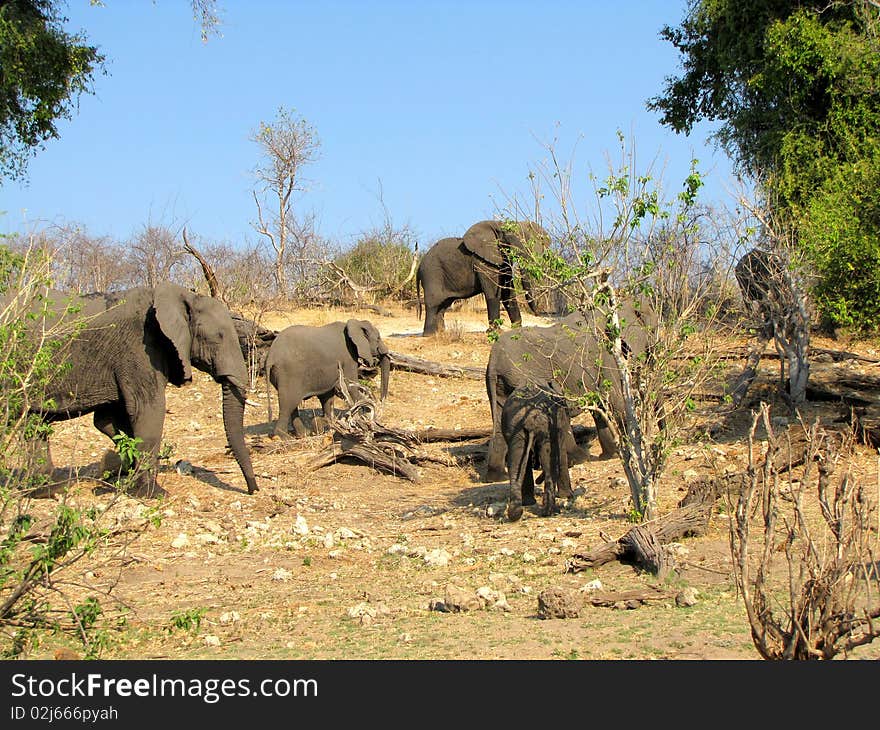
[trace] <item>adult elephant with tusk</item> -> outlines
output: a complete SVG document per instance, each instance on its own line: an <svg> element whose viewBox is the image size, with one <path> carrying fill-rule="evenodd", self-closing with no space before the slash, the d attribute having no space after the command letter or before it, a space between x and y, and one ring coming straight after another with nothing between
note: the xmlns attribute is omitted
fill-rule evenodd
<svg viewBox="0 0 880 730"><path fill-rule="evenodd" d="M530 221L511 221L485 220L472 225L461 238L444 238L433 245L421 260L416 276L417 298L421 308L420 288L424 293L425 316L423 335L432 335L445 329L444 313L456 301L482 294L486 301L489 327L496 327L503 304L513 325L521 324L522 319L516 296L515 271L515 259L517 255L538 256L550 245L550 235L539 225ZM556 310L551 292L539 292L538 283L527 276L519 275L529 308L537 315L553 314Z"/></svg>
<svg viewBox="0 0 880 730"><path fill-rule="evenodd" d="M258 490L249 452L245 444L243 424L247 371L230 313L219 300L199 295L172 283L161 283L154 287L140 287L117 293L79 297L53 291L47 299L56 313L72 304L83 321L81 330L74 336L64 356L70 365L48 385L47 404L38 411L41 418L48 423L92 413L95 427L110 438L123 433L140 440L138 449L147 456L136 465L139 473L136 491L143 496L155 496L164 492L156 483L157 457L160 448L166 410L165 389L169 382L179 387L192 380L192 367L211 375L222 387L222 413L227 442L242 472L249 495ZM48 440L44 445L45 468L51 470Z"/></svg>
<svg viewBox="0 0 880 730"><path fill-rule="evenodd" d="M376 327L367 320L350 319L321 326L293 325L280 332L273 342L267 355L265 369L267 380L278 390L279 414L274 430L276 436L286 436L291 427L298 437L306 436L306 430L299 413L299 406L305 398L316 396L320 399L325 419L333 416L333 402L339 385L340 367L346 383L356 383L362 374L379 368L381 372L381 400L387 397L391 362L389 351Z"/></svg>

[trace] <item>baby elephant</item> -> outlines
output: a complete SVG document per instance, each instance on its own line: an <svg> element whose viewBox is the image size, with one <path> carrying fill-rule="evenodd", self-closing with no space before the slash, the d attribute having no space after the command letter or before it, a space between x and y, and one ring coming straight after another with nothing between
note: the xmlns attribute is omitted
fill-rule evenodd
<svg viewBox="0 0 880 730"><path fill-rule="evenodd" d="M381 399L387 396L390 368L389 351L375 326L370 321L350 319L345 322L340 321L321 326L293 325L278 334L267 353L265 369L267 379L278 390L279 414L274 431L276 435L286 436L291 426L298 437L306 435L306 431L297 408L304 399L317 395L321 403L325 419L333 416L333 401L338 388L340 365L346 382L356 382L363 371L381 370Z"/></svg>
<svg viewBox="0 0 880 730"><path fill-rule="evenodd" d="M566 442L571 429L567 403L555 382L539 386L533 385L520 386L513 391L504 404L501 415L501 431L507 446L507 467L510 480L510 491L507 510L508 520L515 521L523 515L523 505L535 504L533 466L540 466L543 472L544 486L543 515L548 516L556 510L556 496L568 497L572 496Z"/></svg>

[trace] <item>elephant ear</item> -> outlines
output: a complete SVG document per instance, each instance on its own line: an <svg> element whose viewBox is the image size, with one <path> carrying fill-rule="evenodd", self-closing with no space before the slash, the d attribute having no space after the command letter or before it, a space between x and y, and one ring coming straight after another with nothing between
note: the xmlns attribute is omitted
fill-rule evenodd
<svg viewBox="0 0 880 730"><path fill-rule="evenodd" d="M358 359L366 366L371 367L375 365L375 358L371 348L369 340L366 334L364 324L361 320L350 319L346 322L345 329L346 335L355 347L357 352Z"/></svg>
<svg viewBox="0 0 880 730"><path fill-rule="evenodd" d="M463 244L468 251L479 258L495 266L501 266L505 260L499 248L499 243L502 238L501 222L492 220L478 222L471 226L463 235Z"/></svg>
<svg viewBox="0 0 880 730"><path fill-rule="evenodd" d="M169 283L161 283L154 288L153 304L156 318L162 332L172 344L173 354L177 357L171 359L171 372L168 379L177 386L181 385L192 380L192 368L190 356L192 344L192 337L189 324L189 311L188 294L185 289Z"/></svg>

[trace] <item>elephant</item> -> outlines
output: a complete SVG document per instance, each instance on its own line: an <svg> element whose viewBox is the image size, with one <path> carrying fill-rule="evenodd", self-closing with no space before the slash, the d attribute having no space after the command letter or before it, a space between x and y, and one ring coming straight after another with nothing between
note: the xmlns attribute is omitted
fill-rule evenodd
<svg viewBox="0 0 880 730"><path fill-rule="evenodd" d="M556 383L550 380L547 384L519 386L508 396L501 410L500 427L507 449L507 466L510 477L510 490L506 514L511 522L522 517L523 505L535 504L533 467L536 463L542 469L544 481L543 516L550 516L556 509L556 497L572 497L566 441L571 429L567 400Z"/></svg>
<svg viewBox="0 0 880 730"><path fill-rule="evenodd" d="M500 426L501 411L506 400L517 387L554 380L569 398L569 417L574 418L582 411L574 399L605 388L611 382L609 392L612 412L620 415L623 411L617 367L611 354L599 334L605 326L605 316L597 311L589 320L580 312L571 313L550 327L526 327L502 333L492 345L486 367L485 380L493 426L488 448L484 481L499 481L505 478L505 444ZM659 316L647 300L640 299L637 304L626 300L617 312L621 322L621 336L625 354L634 361L647 355L659 327ZM614 431L602 413L592 410L603 458L610 458L617 453L617 441ZM574 453L575 443L573 433L566 437L569 455Z"/></svg>
<svg viewBox="0 0 880 730"><path fill-rule="evenodd" d="M74 305L82 325L62 355L70 365L51 380L46 391L46 403L36 412L46 424L92 413L95 427L110 438L123 433L141 440L137 448L146 456L136 465L139 473L134 492L145 497L164 495L156 480L158 450L161 445L166 410L165 389L169 382L179 387L192 380L192 367L211 375L222 387L222 414L227 441L244 477L249 495L259 490L245 441L243 420L248 373L229 311L218 299L201 296L175 284L163 282L153 287L139 287L116 293L78 296L52 290L47 298L60 315L62 306ZM36 445L43 450L44 470L51 472L52 463L47 436L42 436Z"/></svg>
<svg viewBox="0 0 880 730"><path fill-rule="evenodd" d="M297 408L306 397L318 396L326 419L332 418L334 397L339 386L339 367L347 382L356 383L360 374L379 367L381 372L381 400L387 397L390 369L390 354L376 327L367 320L350 319L320 326L292 325L278 334L267 353L265 371L267 379L278 391L279 415L274 428L275 436L287 436L291 425L298 438L307 434Z"/></svg>
<svg viewBox="0 0 880 730"><path fill-rule="evenodd" d="M444 238L436 242L426 253L419 264L416 279L416 294L419 304L418 317L422 317L420 289L424 292L425 317L423 336L433 335L445 328L444 313L455 301L482 294L486 300L489 328L497 326L502 304L507 312L512 325L521 325L522 318L515 292L513 252L540 254L549 246L550 237L541 226L532 222L507 222L495 220L484 220L472 225L461 238ZM536 283L526 276L520 276L530 310L538 316L555 312L550 292L538 294Z"/></svg>

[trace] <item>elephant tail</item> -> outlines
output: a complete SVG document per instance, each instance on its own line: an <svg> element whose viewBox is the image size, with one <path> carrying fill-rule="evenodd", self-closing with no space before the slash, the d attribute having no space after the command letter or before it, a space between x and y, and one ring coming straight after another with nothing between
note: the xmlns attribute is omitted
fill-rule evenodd
<svg viewBox="0 0 880 730"><path fill-rule="evenodd" d="M272 407L272 403L270 383L270 378L272 366L272 363L268 354L267 354L265 362L264 373L266 390L267 406L267 418L269 423L273 422Z"/></svg>

